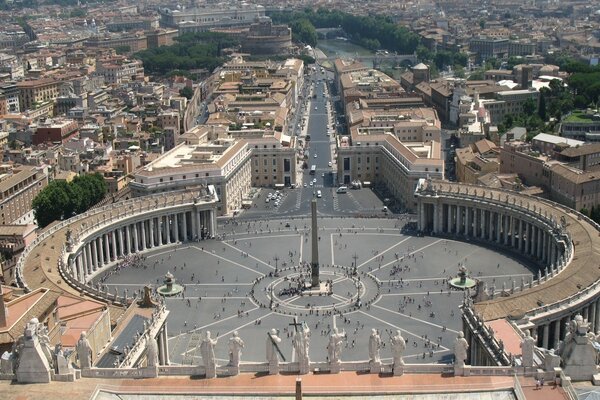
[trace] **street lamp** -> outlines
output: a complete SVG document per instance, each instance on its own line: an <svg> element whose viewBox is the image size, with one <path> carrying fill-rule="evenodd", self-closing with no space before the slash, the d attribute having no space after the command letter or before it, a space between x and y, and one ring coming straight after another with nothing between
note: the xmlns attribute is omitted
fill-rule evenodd
<svg viewBox="0 0 600 400"><path fill-rule="evenodd" d="M279 255L275 255L273 258L276 264L275 269L275 276L279 276L278 265L278 260L281 259L277 256Z"/></svg>
<svg viewBox="0 0 600 400"><path fill-rule="evenodd" d="M355 276L357 275L357 260L359 257L355 252L352 257L353 259L354 260L352 265L353 267L352 275Z"/></svg>

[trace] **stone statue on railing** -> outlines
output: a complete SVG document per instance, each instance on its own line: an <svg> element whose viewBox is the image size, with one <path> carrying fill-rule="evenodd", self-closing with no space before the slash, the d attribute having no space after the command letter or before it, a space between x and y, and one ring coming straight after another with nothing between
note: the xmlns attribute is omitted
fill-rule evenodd
<svg viewBox="0 0 600 400"><path fill-rule="evenodd" d="M533 359L535 343L535 339L531 335L529 330L526 330L525 336L521 342L520 347L521 347L522 361L522 366L527 368L529 367L533 367Z"/></svg>
<svg viewBox="0 0 600 400"><path fill-rule="evenodd" d="M402 375L402 369L403 364L404 366L403 355L406 348L406 340L402 337L401 330L397 329L396 334L397 335L391 336L391 344L393 359L393 367L394 375Z"/></svg>
<svg viewBox="0 0 600 400"><path fill-rule="evenodd" d="M229 366L233 367L236 376L239 372L239 367L241 356L241 352L245 345L243 340L239 336L238 332L234 331L229 341Z"/></svg>
<svg viewBox="0 0 600 400"><path fill-rule="evenodd" d="M300 329L295 332L292 341L293 347L297 357L300 370L300 374L307 374L309 371L310 359L309 355L310 335L310 330L307 325L303 323Z"/></svg>
<svg viewBox="0 0 600 400"><path fill-rule="evenodd" d="M369 362L371 373L379 373L381 370L381 364L380 353L381 343L381 338L379 334L376 329L372 329L371 334L369 338Z"/></svg>
<svg viewBox="0 0 600 400"><path fill-rule="evenodd" d="M211 338L210 331L206 331L205 336L201 343L201 353L205 368L206 378L212 378L216 377L216 364L215 359L214 348L217 344L217 340Z"/></svg>
<svg viewBox="0 0 600 400"><path fill-rule="evenodd" d="M282 340L278 335L277 329L271 329L271 331L267 333L266 348L266 355L267 361L269 365L269 374L279 374L279 358L278 354L282 354L279 348L279 344Z"/></svg>
<svg viewBox="0 0 600 400"><path fill-rule="evenodd" d="M77 357L79 361L80 369L91 368L92 364L92 350L88 340L86 332L82 332L76 346Z"/></svg>
<svg viewBox="0 0 600 400"><path fill-rule="evenodd" d="M334 327L332 332L329 338L329 342L327 348L329 361L332 369L336 369L336 372L339 372L339 364L341 364L341 358L342 346L345 334L339 332L337 327ZM338 368L334 368L334 366Z"/></svg>
<svg viewBox="0 0 600 400"><path fill-rule="evenodd" d="M63 350L61 343L57 343L54 350L55 368L56 373L61 375L65 375L73 373L73 369L71 365L68 360L68 356L66 356Z"/></svg>
<svg viewBox="0 0 600 400"><path fill-rule="evenodd" d="M454 360L455 367L459 368L463 368L468 355L467 352L469 348L469 344L464 337L464 332L460 331L455 339L453 348L454 352L455 362Z"/></svg>
<svg viewBox="0 0 600 400"><path fill-rule="evenodd" d="M150 334L148 334L146 342L146 351L147 367L157 367L159 364L159 351L157 342L155 338Z"/></svg>

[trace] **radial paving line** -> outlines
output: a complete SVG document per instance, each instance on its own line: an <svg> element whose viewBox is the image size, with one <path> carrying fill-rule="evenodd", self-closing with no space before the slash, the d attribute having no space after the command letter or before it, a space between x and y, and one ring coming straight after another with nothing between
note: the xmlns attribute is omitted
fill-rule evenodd
<svg viewBox="0 0 600 400"><path fill-rule="evenodd" d="M389 247L383 251L377 254L364 262L358 266L356 267L359 268L370 262L374 259L383 254L384 254L395 247L411 239L413 237L407 237L407 238Z"/></svg>

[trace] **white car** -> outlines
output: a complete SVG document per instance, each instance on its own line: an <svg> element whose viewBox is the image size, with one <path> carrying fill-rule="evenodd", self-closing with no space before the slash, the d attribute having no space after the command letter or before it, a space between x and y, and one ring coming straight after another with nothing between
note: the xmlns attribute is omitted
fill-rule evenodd
<svg viewBox="0 0 600 400"><path fill-rule="evenodd" d="M270 202L270 198L268 196L265 200L265 203L269 203Z"/></svg>
<svg viewBox="0 0 600 400"><path fill-rule="evenodd" d="M314 182L312 181L310 181L309 185L312 187L314 184Z"/></svg>
<svg viewBox="0 0 600 400"><path fill-rule="evenodd" d="M325 173L321 173L323 174L320 176L325 177Z"/></svg>
<svg viewBox="0 0 600 400"><path fill-rule="evenodd" d="M332 162L328 162L328 166L331 167L332 167Z"/></svg>
<svg viewBox="0 0 600 400"><path fill-rule="evenodd" d="M313 183L313 184L317 182L317 179L315 178L314 177L312 181Z"/></svg>
<svg viewBox="0 0 600 400"><path fill-rule="evenodd" d="M305 187L307 187L307 183L305 182L303 185L303 187L307 188Z"/></svg>
<svg viewBox="0 0 600 400"><path fill-rule="evenodd" d="M317 198L321 198L322 196L321 190L318 190L317 193Z"/></svg>

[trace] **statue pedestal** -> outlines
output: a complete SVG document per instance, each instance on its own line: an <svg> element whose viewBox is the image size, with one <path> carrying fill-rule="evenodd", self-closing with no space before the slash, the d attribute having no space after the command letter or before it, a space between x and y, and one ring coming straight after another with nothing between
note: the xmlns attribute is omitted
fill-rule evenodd
<svg viewBox="0 0 600 400"><path fill-rule="evenodd" d="M382 366L381 362L372 362L372 360L369 364L370 369L370 373L377 374L381 373L381 370Z"/></svg>
<svg viewBox="0 0 600 400"><path fill-rule="evenodd" d="M331 362L330 365L330 373L335 374L337 374L341 372L341 362L339 361L335 362Z"/></svg>
<svg viewBox="0 0 600 400"><path fill-rule="evenodd" d="M269 365L269 375L275 375L279 374L279 363L275 362L270 362Z"/></svg>
<svg viewBox="0 0 600 400"><path fill-rule="evenodd" d="M465 374L465 370L464 365L454 365L454 376L462 376Z"/></svg>
<svg viewBox="0 0 600 400"><path fill-rule="evenodd" d="M205 376L207 379L211 379L216 377L216 365L214 365L210 367L205 367Z"/></svg>
<svg viewBox="0 0 600 400"><path fill-rule="evenodd" d="M404 366L402 365L397 365L396 363L393 367L393 375L395 376L399 376L403 375L404 371Z"/></svg>
<svg viewBox="0 0 600 400"><path fill-rule="evenodd" d="M36 336L26 340L21 352L19 365L16 373L17 379L19 383L49 383L51 380L51 369L48 361Z"/></svg>
<svg viewBox="0 0 600 400"><path fill-rule="evenodd" d="M310 371L309 362L303 362L299 363L299 374L304 375L304 374L308 374Z"/></svg>
<svg viewBox="0 0 600 400"><path fill-rule="evenodd" d="M240 370L239 367L240 366L233 366L231 365L227 367L229 375L234 376L239 375Z"/></svg>

